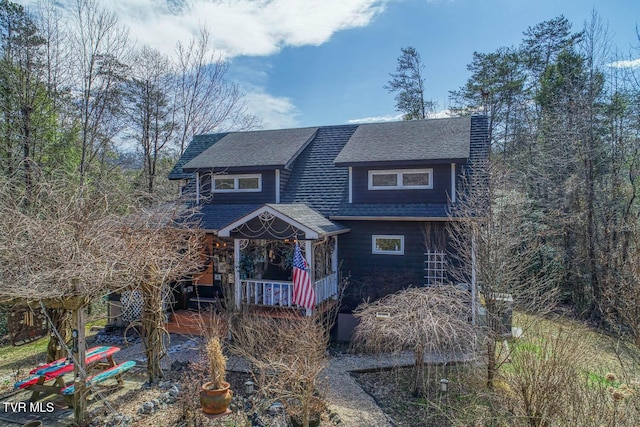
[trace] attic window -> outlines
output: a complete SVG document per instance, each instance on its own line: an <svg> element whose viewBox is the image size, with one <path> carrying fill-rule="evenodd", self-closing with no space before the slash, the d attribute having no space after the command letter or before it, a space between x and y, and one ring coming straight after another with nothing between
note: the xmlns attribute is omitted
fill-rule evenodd
<svg viewBox="0 0 640 427"><path fill-rule="evenodd" d="M432 179L433 173L433 169L408 169L404 170L369 170L368 189L371 190L409 189L433 189L433 183Z"/></svg>
<svg viewBox="0 0 640 427"><path fill-rule="evenodd" d="M261 192L261 174L254 174L252 175L221 175L213 177L214 183L213 192Z"/></svg>

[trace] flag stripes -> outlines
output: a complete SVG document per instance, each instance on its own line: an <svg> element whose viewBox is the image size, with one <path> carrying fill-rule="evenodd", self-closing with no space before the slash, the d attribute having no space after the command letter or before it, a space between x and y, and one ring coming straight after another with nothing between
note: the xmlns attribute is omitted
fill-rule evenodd
<svg viewBox="0 0 640 427"><path fill-rule="evenodd" d="M299 245L296 243L294 250L293 269L293 291L292 302L307 309L313 309L316 302L316 297L314 289L311 282L309 267L306 260L302 255Z"/></svg>

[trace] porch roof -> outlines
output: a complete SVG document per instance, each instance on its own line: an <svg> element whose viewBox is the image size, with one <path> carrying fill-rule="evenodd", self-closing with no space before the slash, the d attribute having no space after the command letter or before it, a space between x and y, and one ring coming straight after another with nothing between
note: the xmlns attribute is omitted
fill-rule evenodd
<svg viewBox="0 0 640 427"><path fill-rule="evenodd" d="M228 224L248 214L261 206L261 204L217 204L208 203L200 205L201 228L208 231L217 231Z"/></svg>
<svg viewBox="0 0 640 427"><path fill-rule="evenodd" d="M242 216L218 230L218 235L222 237L229 237L232 233L251 221L259 218L261 223L269 225L264 228L263 232L267 234L273 234L273 238L282 238L283 236L275 235L272 231L270 226L273 221L281 221L293 227L301 232L292 237L298 238L301 233L304 239L317 239L326 236L344 233L349 231L350 229L338 223L331 221L318 212L303 203L294 203L292 204L265 204Z"/></svg>

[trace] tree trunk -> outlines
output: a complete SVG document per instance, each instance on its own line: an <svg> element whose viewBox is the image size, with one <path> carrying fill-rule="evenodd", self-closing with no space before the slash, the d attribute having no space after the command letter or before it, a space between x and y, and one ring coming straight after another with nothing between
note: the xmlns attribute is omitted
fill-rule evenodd
<svg viewBox="0 0 640 427"><path fill-rule="evenodd" d="M496 360L496 342L491 333L487 340L487 387L492 390L494 386L493 382L495 378L497 365Z"/></svg>
<svg viewBox="0 0 640 427"><path fill-rule="evenodd" d="M49 326L59 332L56 334L52 332L47 347L47 362L51 362L58 359L66 356L65 347L65 343L67 339L69 326L70 326L69 311L62 308L47 308L47 313L53 325ZM63 341L61 343L57 335L59 334Z"/></svg>
<svg viewBox="0 0 640 427"><path fill-rule="evenodd" d="M164 376L161 367L161 360L164 355L163 343L164 329L164 323L161 298L158 291L154 289L155 292L144 292L144 307L142 317L142 337L145 348L145 354L147 358L147 366L148 382L153 383Z"/></svg>

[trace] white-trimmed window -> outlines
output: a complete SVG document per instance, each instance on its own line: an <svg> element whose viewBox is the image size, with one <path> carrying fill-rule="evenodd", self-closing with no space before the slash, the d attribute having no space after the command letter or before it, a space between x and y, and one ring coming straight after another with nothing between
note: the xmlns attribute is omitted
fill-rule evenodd
<svg viewBox="0 0 640 427"><path fill-rule="evenodd" d="M433 189L433 169L429 168L427 169L414 169L392 170L370 170L368 173L368 189L371 190L410 189Z"/></svg>
<svg viewBox="0 0 640 427"><path fill-rule="evenodd" d="M261 192L261 174L251 174L249 175L213 175L213 181L212 192Z"/></svg>
<svg viewBox="0 0 640 427"><path fill-rule="evenodd" d="M404 236L400 235L372 235L372 254L404 255Z"/></svg>

